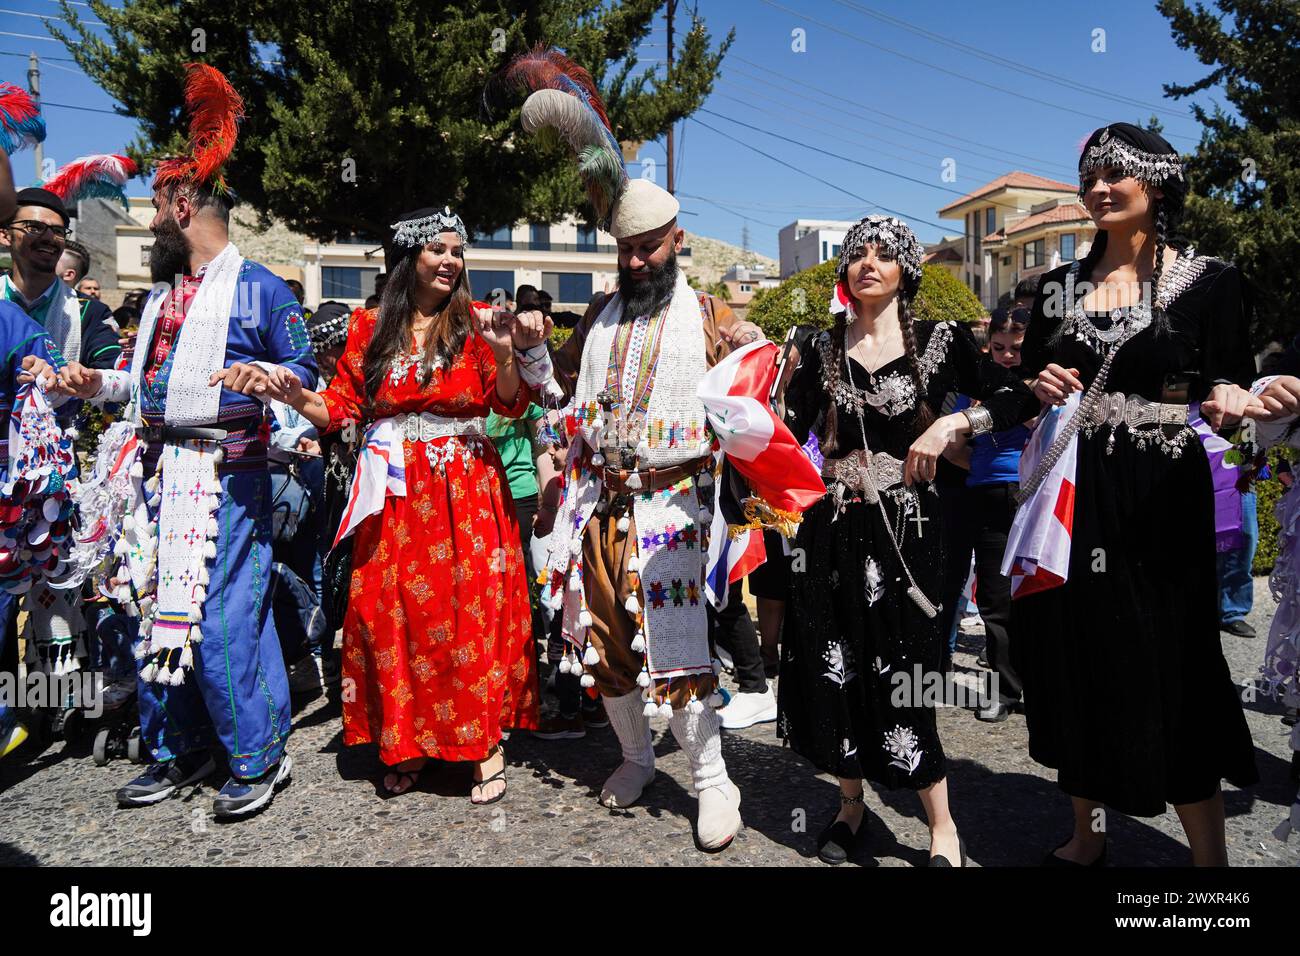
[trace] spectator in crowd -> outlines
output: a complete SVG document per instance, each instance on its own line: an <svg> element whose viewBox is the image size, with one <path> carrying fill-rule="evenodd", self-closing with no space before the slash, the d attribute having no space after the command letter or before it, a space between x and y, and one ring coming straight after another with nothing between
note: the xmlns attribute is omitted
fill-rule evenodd
<svg viewBox="0 0 1300 956"><path fill-rule="evenodd" d="M98 279L93 277L88 276L76 284L76 290L78 294L84 297L99 301L101 297L101 287Z"/></svg>

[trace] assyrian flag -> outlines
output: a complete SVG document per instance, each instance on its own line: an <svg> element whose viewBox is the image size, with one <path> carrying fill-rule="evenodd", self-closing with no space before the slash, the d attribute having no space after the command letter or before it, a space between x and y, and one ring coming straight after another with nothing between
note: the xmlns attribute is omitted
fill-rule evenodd
<svg viewBox="0 0 1300 956"><path fill-rule="evenodd" d="M1035 491L1018 509L1010 532L1001 570L1002 575L1011 577L1011 597L1016 598L1063 585L1068 578L1073 526L1078 439L1076 434ZM1063 406L1046 408L1042 413L1020 459L1019 474L1022 483L1026 482L1060 430L1079 409L1080 393L1073 393Z"/></svg>
<svg viewBox="0 0 1300 956"><path fill-rule="evenodd" d="M826 493L825 484L794 436L768 405L767 398L776 373L777 344L761 340L734 351L705 375L697 389L722 455L748 487L751 494L791 525ZM766 560L761 531L749 530L733 540L728 533L728 524L745 524L741 497L725 469L711 528L706 590L712 603L720 607L726 597L726 585L752 571Z"/></svg>
<svg viewBox="0 0 1300 956"><path fill-rule="evenodd" d="M367 432L364 444L359 454L347 503L333 547L337 545L350 534L368 517L381 511L387 496L406 497L405 466L402 434L392 418L377 421Z"/></svg>

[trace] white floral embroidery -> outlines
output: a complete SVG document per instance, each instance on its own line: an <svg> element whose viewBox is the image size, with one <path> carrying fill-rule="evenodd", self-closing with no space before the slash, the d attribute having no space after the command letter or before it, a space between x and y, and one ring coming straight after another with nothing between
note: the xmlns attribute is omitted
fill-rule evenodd
<svg viewBox="0 0 1300 956"><path fill-rule="evenodd" d="M843 738L841 746L842 756L846 758L857 753L857 748L851 745L851 741L847 738Z"/></svg>
<svg viewBox="0 0 1300 956"><path fill-rule="evenodd" d="M841 687L856 676L850 654L847 654L843 645L836 643L829 646L823 654L823 658L830 667L822 676L827 678Z"/></svg>
<svg viewBox="0 0 1300 956"><path fill-rule="evenodd" d="M915 772L922 758L922 752L919 748L917 737L911 729L896 725L893 730L885 732L884 750L893 758L889 765L905 770L909 773Z"/></svg>
<svg viewBox="0 0 1300 956"><path fill-rule="evenodd" d="M942 363L946 355L953 336L955 327L953 321L946 321L938 323L935 328L928 342L925 350L918 361L923 386L928 388L929 381L931 377Z"/></svg>
<svg viewBox="0 0 1300 956"><path fill-rule="evenodd" d="M885 594L885 587L883 581L883 573L879 564L872 556L868 556L865 565L865 596L869 607L874 604Z"/></svg>

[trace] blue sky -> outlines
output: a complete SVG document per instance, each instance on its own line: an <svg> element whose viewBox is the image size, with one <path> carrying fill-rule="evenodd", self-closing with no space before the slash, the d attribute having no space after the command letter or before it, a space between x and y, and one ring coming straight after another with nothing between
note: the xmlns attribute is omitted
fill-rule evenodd
<svg viewBox="0 0 1300 956"><path fill-rule="evenodd" d="M1096 0L1088 4L1016 0L978 4L927 0L698 0L698 10L716 39L734 24L737 37L704 110L678 127L682 223L691 231L739 244L748 225L750 248L775 257L778 228L798 217L854 219L877 208L902 214L925 242L960 231L960 222L938 220L937 209L1003 172L1020 169L1069 181L1081 140L1095 127L1111 121L1143 122L1155 112L1174 146L1190 151L1200 136L1185 102L1163 97L1162 82L1189 82L1207 72L1191 52L1177 49L1165 20L1148 0ZM42 91L49 133L44 152L60 163L90 152L118 151L134 137L135 121L112 114L113 100L81 74L60 43L9 35L48 36L36 14L58 17L61 10L52 0L0 0L0 79L25 86L28 52L42 56ZM643 49L643 64L664 57L663 17ZM32 153L14 156L16 178L22 186L35 180ZM659 183L664 183L664 144L649 143L640 155L657 161ZM680 0L678 31L686 30L694 0ZM144 195L142 181L130 192Z"/></svg>

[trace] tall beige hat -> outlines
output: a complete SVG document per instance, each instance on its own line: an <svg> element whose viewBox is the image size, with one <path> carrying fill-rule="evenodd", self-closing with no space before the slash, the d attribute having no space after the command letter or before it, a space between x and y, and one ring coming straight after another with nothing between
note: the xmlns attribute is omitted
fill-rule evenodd
<svg viewBox="0 0 1300 956"><path fill-rule="evenodd" d="M614 204L609 232L616 239L628 238L660 228L677 217L680 207L679 200L647 178L632 178Z"/></svg>

